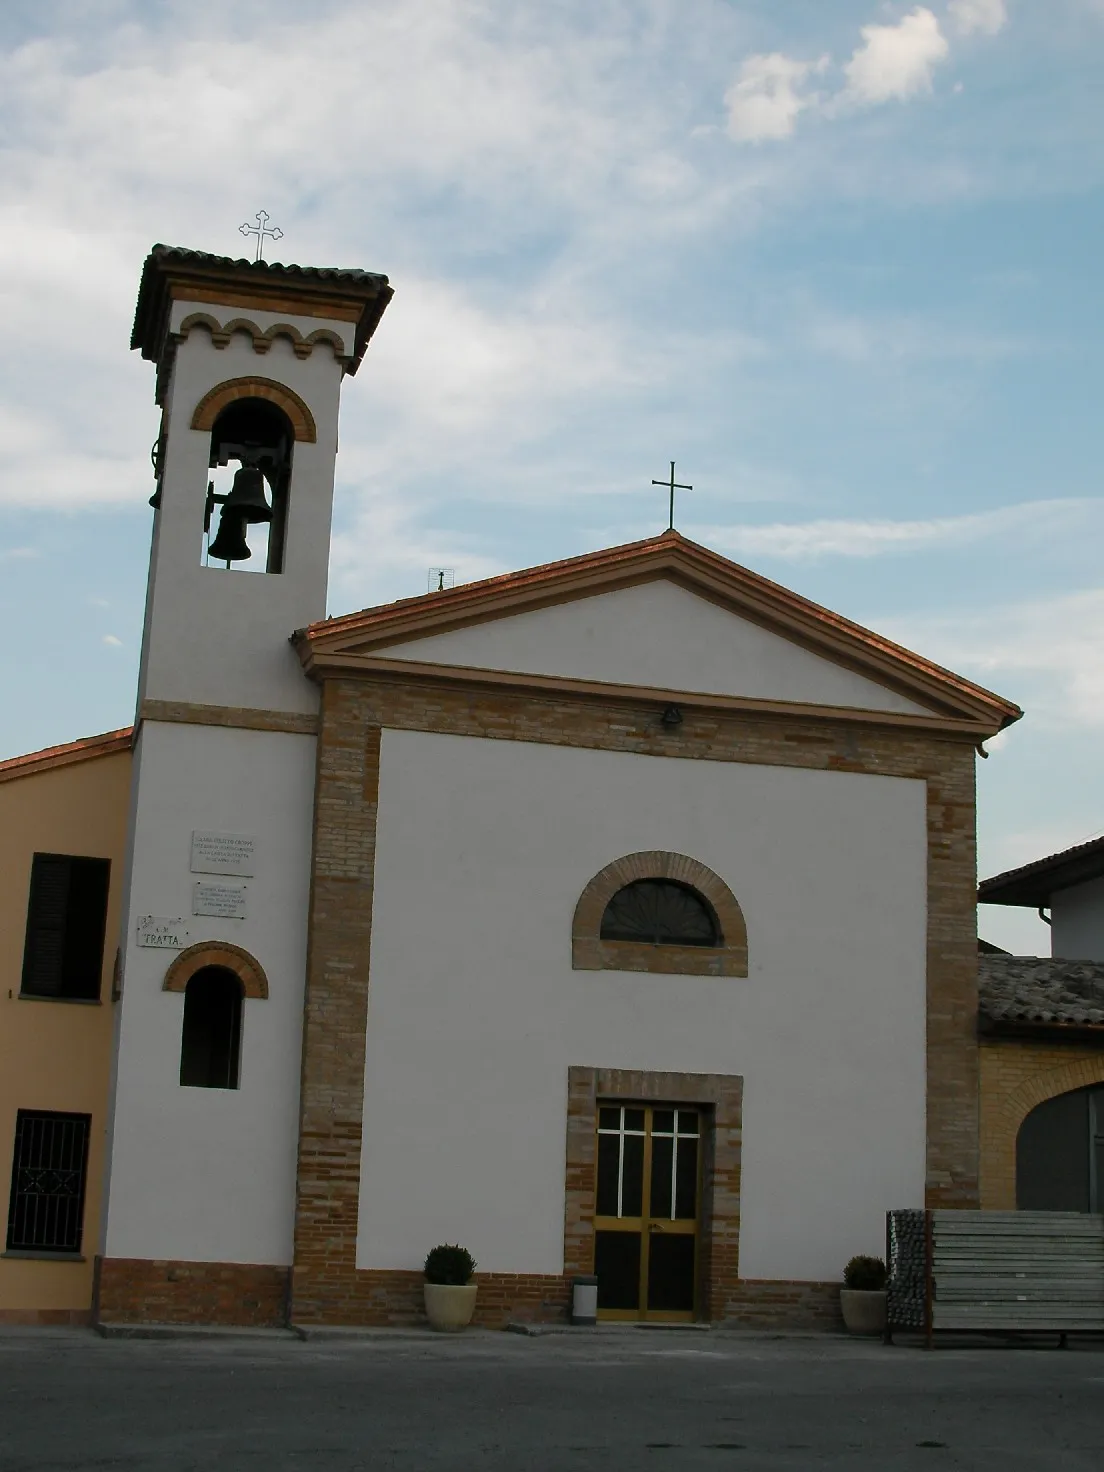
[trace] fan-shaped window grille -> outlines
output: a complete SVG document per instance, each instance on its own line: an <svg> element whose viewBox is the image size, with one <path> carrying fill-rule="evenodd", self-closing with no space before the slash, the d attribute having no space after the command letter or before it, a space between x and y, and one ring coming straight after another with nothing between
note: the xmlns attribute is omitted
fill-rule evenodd
<svg viewBox="0 0 1104 1472"><path fill-rule="evenodd" d="M707 901L694 888L670 880L642 879L627 884L612 896L603 914L600 931L600 940L684 946L716 947L723 942L716 916Z"/></svg>

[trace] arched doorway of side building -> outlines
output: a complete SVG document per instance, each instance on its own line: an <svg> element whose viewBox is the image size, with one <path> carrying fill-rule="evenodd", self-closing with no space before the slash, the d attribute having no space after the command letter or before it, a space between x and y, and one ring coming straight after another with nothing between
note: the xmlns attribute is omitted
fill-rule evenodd
<svg viewBox="0 0 1104 1472"><path fill-rule="evenodd" d="M1016 1206L1020 1210L1091 1212L1104 1212L1104 1084L1058 1094L1036 1106L1023 1120L1016 1141Z"/></svg>

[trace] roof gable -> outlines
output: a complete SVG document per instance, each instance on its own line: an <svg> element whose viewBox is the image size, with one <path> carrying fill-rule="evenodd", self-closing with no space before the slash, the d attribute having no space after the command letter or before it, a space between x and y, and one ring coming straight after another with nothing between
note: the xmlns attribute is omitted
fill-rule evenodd
<svg viewBox="0 0 1104 1472"><path fill-rule="evenodd" d="M671 531L662 536L317 623L295 636L305 667L318 675L405 666L424 672L512 670L519 678L728 697L753 705L764 703L870 710L967 724L981 739L1020 717L1019 707ZM663 654L652 647L667 615L679 623ZM559 648L556 662L571 661L571 669L547 667ZM633 644L633 611L643 616Z"/></svg>

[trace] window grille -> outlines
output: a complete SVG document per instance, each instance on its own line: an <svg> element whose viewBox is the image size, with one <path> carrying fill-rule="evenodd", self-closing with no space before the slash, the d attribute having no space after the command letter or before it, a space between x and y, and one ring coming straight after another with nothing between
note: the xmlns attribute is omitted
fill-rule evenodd
<svg viewBox="0 0 1104 1472"><path fill-rule="evenodd" d="M601 940L674 945L715 947L722 943L719 925L710 905L698 892L689 886L667 880L644 879L631 882L612 896L604 912L600 932Z"/></svg>
<svg viewBox="0 0 1104 1472"><path fill-rule="evenodd" d="M24 996L98 1001L100 991L110 872L110 860L41 853L33 855L21 989Z"/></svg>
<svg viewBox="0 0 1104 1472"><path fill-rule="evenodd" d="M81 1249L89 1135L91 1119L90 1115L19 1110L17 1118L6 1245L8 1251L79 1253Z"/></svg>

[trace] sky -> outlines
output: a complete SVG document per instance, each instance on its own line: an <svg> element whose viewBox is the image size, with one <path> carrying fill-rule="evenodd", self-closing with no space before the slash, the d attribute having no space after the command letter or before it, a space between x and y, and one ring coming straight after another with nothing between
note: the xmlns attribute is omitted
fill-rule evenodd
<svg viewBox="0 0 1104 1472"><path fill-rule="evenodd" d="M235 256L248 250L238 227L264 208L285 234L269 258L386 272L396 293L358 376L344 385L329 607L335 614L425 591L429 566L452 566L459 582L658 533L666 523L666 494L649 483L678 463L680 531L1000 692L1027 712L978 765L979 872L989 875L1104 832L1104 500L1101 496L1104 206L1104 0L935 0L929 5L856 0L561 0L554 7L501 0L186 0L5 0L0 10L0 590L0 757L128 724L132 717L151 522L149 448L158 430L151 366L127 348L142 258L156 240ZM984 907L980 932L1015 951L1047 953L1046 928L1029 913Z"/></svg>

